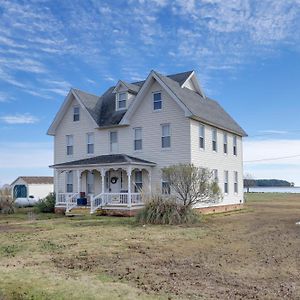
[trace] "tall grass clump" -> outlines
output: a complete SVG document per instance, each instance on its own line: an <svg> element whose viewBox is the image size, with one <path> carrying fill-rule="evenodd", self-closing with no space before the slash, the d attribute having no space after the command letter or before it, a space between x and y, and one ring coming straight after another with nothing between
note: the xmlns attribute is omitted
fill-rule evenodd
<svg viewBox="0 0 300 300"><path fill-rule="evenodd" d="M170 225L187 224L196 223L199 219L199 215L190 208L183 205L179 202L172 198L168 198L161 195L154 195L151 199L147 200L143 209L139 211L136 217L136 221L141 224L155 224Z"/></svg>
<svg viewBox="0 0 300 300"><path fill-rule="evenodd" d="M4 189L0 189L0 213L9 214L15 213L14 212L14 202L11 196L11 192L9 188L2 188Z"/></svg>
<svg viewBox="0 0 300 300"><path fill-rule="evenodd" d="M40 200L36 205L36 209L38 212L45 213L54 213L55 209L55 201L56 203L55 193L49 193L45 198Z"/></svg>

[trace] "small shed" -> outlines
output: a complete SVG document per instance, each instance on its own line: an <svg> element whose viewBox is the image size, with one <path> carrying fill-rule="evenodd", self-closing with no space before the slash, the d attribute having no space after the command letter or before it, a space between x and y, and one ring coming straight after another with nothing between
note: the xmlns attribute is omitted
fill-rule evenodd
<svg viewBox="0 0 300 300"><path fill-rule="evenodd" d="M35 198L41 199L47 196L49 193L54 191L53 184L53 177L51 176L20 176L10 185L12 193L12 196L14 199L19 198L29 198L27 197L32 196Z"/></svg>

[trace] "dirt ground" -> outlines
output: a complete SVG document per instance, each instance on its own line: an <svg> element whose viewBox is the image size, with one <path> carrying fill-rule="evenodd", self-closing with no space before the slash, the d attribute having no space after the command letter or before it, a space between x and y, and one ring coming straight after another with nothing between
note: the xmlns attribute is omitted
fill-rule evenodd
<svg viewBox="0 0 300 300"><path fill-rule="evenodd" d="M0 215L0 299L62 299L137 299L300 299L300 225L295 225L300 219L300 195L283 194L251 194L247 197L248 203L243 211L205 216L198 225L188 226L137 226L132 218L119 218L105 217L76 219L66 218L47 218L28 221L25 216L17 219L12 216L5 218ZM71 291L66 288L71 285ZM45 282L41 278L48 278Z"/></svg>

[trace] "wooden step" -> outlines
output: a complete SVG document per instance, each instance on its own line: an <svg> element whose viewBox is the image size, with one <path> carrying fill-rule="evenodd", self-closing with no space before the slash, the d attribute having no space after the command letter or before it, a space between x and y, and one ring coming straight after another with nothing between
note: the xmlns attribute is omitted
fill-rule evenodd
<svg viewBox="0 0 300 300"><path fill-rule="evenodd" d="M70 211L65 213L66 216L74 217L77 216L89 216L91 211L90 212L90 207L76 207L70 210Z"/></svg>

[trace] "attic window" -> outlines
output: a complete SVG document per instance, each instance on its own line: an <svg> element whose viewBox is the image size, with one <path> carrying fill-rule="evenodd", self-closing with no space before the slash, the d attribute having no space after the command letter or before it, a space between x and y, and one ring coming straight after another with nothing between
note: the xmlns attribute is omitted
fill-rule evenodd
<svg viewBox="0 0 300 300"><path fill-rule="evenodd" d="M74 123L75 121L79 121L80 119L80 110L79 106L74 106L73 109L73 119Z"/></svg>
<svg viewBox="0 0 300 300"><path fill-rule="evenodd" d="M153 109L156 110L161 110L162 108L162 102L161 93L159 92L157 92L153 94Z"/></svg>
<svg viewBox="0 0 300 300"><path fill-rule="evenodd" d="M125 109L126 109L126 103L127 97L127 93L119 93L117 96L117 108L118 110Z"/></svg>

